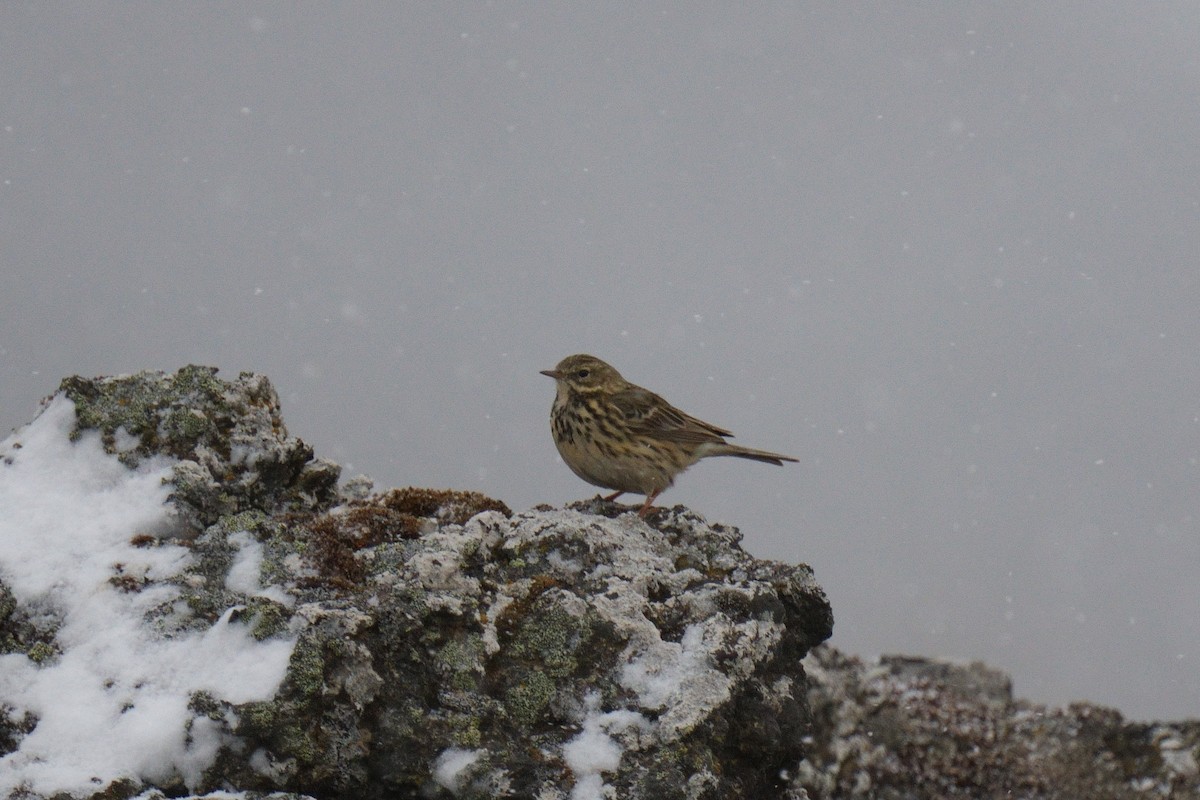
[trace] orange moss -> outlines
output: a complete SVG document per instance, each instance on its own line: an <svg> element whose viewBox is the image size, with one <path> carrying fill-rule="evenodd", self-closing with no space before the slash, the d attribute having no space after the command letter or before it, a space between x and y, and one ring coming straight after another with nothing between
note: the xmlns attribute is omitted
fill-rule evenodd
<svg viewBox="0 0 1200 800"><path fill-rule="evenodd" d="M308 555L321 580L335 586L348 587L358 585L365 577L365 568L356 551L390 542L419 538L430 517L436 518L439 524L462 524L481 511L496 510L511 516L507 505L475 492L411 488L397 489L353 503L338 513L328 513L304 522L300 527L309 543Z"/></svg>
<svg viewBox="0 0 1200 800"><path fill-rule="evenodd" d="M382 505L397 511L419 517L437 516L441 521L453 524L463 524L472 517L484 511L494 510L511 517L512 511L504 503L477 492L408 487L400 489L394 489L380 496L379 501Z"/></svg>

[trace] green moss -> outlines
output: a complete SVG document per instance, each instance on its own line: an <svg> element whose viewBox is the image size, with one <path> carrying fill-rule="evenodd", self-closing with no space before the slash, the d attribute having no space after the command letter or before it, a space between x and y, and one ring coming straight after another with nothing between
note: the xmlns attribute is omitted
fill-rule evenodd
<svg viewBox="0 0 1200 800"><path fill-rule="evenodd" d="M272 728L279 714L279 707L275 701L254 701L240 705L237 710L239 725L257 732L265 732Z"/></svg>
<svg viewBox="0 0 1200 800"><path fill-rule="evenodd" d="M143 376L139 375L132 378L115 381L88 380L78 376L66 379L61 383L60 388L75 404L77 424L71 438L77 439L84 429L97 429L107 434L106 444L111 445L111 435L118 427L123 427L131 434L141 436L145 432L153 428L153 407L161 397Z"/></svg>
<svg viewBox="0 0 1200 800"><path fill-rule="evenodd" d="M451 739L456 746L467 748L478 748L482 742L482 734L480 728L480 721L478 717L472 714L455 714L448 720L449 724Z"/></svg>
<svg viewBox="0 0 1200 800"><path fill-rule="evenodd" d="M278 730L279 750L292 756L302 763L312 763L317 760L319 749L307 731L294 722L283 726Z"/></svg>
<svg viewBox="0 0 1200 800"><path fill-rule="evenodd" d="M171 384L175 392L180 395L191 395L202 394L210 398L216 398L222 394L224 386L222 381L216 377L217 368L195 365L187 365L178 370L172 377Z"/></svg>
<svg viewBox="0 0 1200 800"><path fill-rule="evenodd" d="M201 690L190 694L188 706L189 710L213 720L223 720L226 704L218 700L209 692Z"/></svg>
<svg viewBox="0 0 1200 800"><path fill-rule="evenodd" d="M263 523L269 519L267 515L258 509L252 509L224 516L217 523L227 535L241 531L245 531L254 534L258 532Z"/></svg>
<svg viewBox="0 0 1200 800"><path fill-rule="evenodd" d="M482 637L476 633L470 633L451 640L439 650L435 658L437 667L445 678L444 683L450 689L460 691L472 691L478 688L481 664L484 658L484 647Z"/></svg>
<svg viewBox="0 0 1200 800"><path fill-rule="evenodd" d="M533 608L527 618L522 621L508 647L508 653L513 657L537 663L548 676L556 678L566 677L576 669L577 661L574 654L586 631L586 624L556 604L543 611Z"/></svg>
<svg viewBox="0 0 1200 800"><path fill-rule="evenodd" d="M317 695L323 688L325 660L321 643L312 637L302 637L295 646L288 666L287 679L302 698L311 698Z"/></svg>
<svg viewBox="0 0 1200 800"><path fill-rule="evenodd" d="M636 796L651 797L676 796L680 787L689 785L689 781L695 781L699 784L696 788L706 786L710 791L700 795L704 797L720 796L717 791L719 787L716 776L721 773L722 765L703 741L693 741L689 738L657 749L651 757L646 769L640 772L634 784L638 790Z"/></svg>
<svg viewBox="0 0 1200 800"><path fill-rule="evenodd" d="M409 703L405 705L402 712L402 718L406 721L406 725L399 728L407 735L413 735L414 732L426 729L429 725L429 710L422 706Z"/></svg>
<svg viewBox="0 0 1200 800"><path fill-rule="evenodd" d="M521 682L509 688L505 695L505 710L509 718L519 726L527 727L537 720L548 705L555 692L555 683L542 671L530 671Z"/></svg>
<svg viewBox="0 0 1200 800"><path fill-rule="evenodd" d="M248 600L247 605L248 610L253 616L251 635L257 640L261 641L278 635L287 630L291 615L291 611L280 603L261 597L256 597Z"/></svg>
<svg viewBox="0 0 1200 800"><path fill-rule="evenodd" d="M140 454L162 450L182 457L199 442L217 440L213 412L220 417L228 415L229 409L223 399L224 385L216 376L216 368L189 365L170 375L151 371L115 378L86 379L76 376L63 381L59 388L75 403L77 422L71 438L77 439L85 429L98 429L107 450L115 453L115 433L120 427L140 440ZM120 454L121 460L132 465L138 461L139 452L126 451ZM201 407L211 409L208 414L193 410Z"/></svg>
<svg viewBox="0 0 1200 800"><path fill-rule="evenodd" d="M216 606L208 595L193 593L189 593L182 598L193 615L205 619L213 618Z"/></svg>
<svg viewBox="0 0 1200 800"><path fill-rule="evenodd" d="M52 644L45 642L35 642L29 649L27 655L30 660L37 664L43 664L55 658L59 655L59 649Z"/></svg>
<svg viewBox="0 0 1200 800"><path fill-rule="evenodd" d="M7 621L16 609L18 604L16 599L7 585L0 581L0 621Z"/></svg>
<svg viewBox="0 0 1200 800"><path fill-rule="evenodd" d="M207 416L196 410L188 408L174 408L166 414L161 427L162 434L167 438L173 440L195 441L215 432L213 423Z"/></svg>

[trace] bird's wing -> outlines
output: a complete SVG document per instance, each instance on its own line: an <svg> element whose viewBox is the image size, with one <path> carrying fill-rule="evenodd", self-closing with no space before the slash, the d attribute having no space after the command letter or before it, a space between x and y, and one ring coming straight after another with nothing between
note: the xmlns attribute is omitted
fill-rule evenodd
<svg viewBox="0 0 1200 800"><path fill-rule="evenodd" d="M686 443L723 442L725 437L734 435L728 431L693 417L672 406L656 394L640 387L632 386L611 396L612 403L619 410L634 433L663 440Z"/></svg>

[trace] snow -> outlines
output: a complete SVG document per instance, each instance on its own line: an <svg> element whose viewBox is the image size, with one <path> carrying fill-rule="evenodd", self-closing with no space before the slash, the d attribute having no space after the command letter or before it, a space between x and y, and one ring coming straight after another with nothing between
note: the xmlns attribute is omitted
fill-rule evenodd
<svg viewBox="0 0 1200 800"><path fill-rule="evenodd" d="M576 781L570 796L571 800L603 800L607 795L601 773L615 771L619 766L623 748L609 733L619 733L635 728L648 732L651 724L640 714L626 709L600 713L599 709L600 695L594 691L585 698L585 714L580 732L563 745L564 760L575 775Z"/></svg>
<svg viewBox="0 0 1200 800"><path fill-rule="evenodd" d="M260 574L263 555L263 546L246 531L237 531L229 536L228 541L238 547L238 552L226 576L225 585L230 591L251 596L265 597L290 607L294 604L294 598L281 588L276 586L262 587L260 580Z"/></svg>
<svg viewBox="0 0 1200 800"><path fill-rule="evenodd" d="M434 781L442 787L456 794L462 786L463 772L480 758L484 751L480 750L469 750L458 748L448 748L439 755L435 762L433 773Z"/></svg>
<svg viewBox="0 0 1200 800"><path fill-rule="evenodd" d="M22 787L37 793L91 792L120 777L151 781L178 776L193 787L228 736L220 724L187 709L192 693L203 690L231 704L270 698L283 678L295 641L275 639L257 642L242 625L231 622L232 608L207 630L167 639L143 622L145 613L178 597L177 587L165 581L188 566L189 550L167 543L138 547L129 543L135 536L159 536L174 528L165 483L173 462L159 458L132 471L104 451L96 432L87 432L75 443L68 439L76 421L73 403L58 395L35 421L0 443L0 575L27 614L59 623L54 641L62 654L39 665L21 653L0 656L0 705L17 718L30 713L38 722L14 751L0 758L0 796ZM230 579L239 592L258 586L257 553L246 535ZM138 589L126 592L109 580L117 575Z"/></svg>
<svg viewBox="0 0 1200 800"><path fill-rule="evenodd" d="M621 685L637 694L642 708L659 709L666 707L670 701L678 701L680 692L685 686L711 682L714 678L729 681L711 668L709 650L704 644L705 625L694 624L687 627L679 643L663 642L632 659L623 666L620 679Z"/></svg>

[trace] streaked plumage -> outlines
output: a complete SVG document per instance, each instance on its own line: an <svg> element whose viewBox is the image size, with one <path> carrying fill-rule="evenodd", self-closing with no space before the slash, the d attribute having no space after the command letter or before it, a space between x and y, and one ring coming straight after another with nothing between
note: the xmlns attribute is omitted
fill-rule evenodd
<svg viewBox="0 0 1200 800"><path fill-rule="evenodd" d="M565 357L553 370L541 371L556 380L557 392L551 411L551 427L554 441L564 461L577 476L594 485L615 490L608 500L630 491L647 497L638 514L645 518L658 495L673 484L674 478L701 459L712 456L733 456L779 465L796 459L785 455L743 447L724 441L733 433L686 414L652 392L625 380L613 367L593 356L582 354Z"/></svg>

